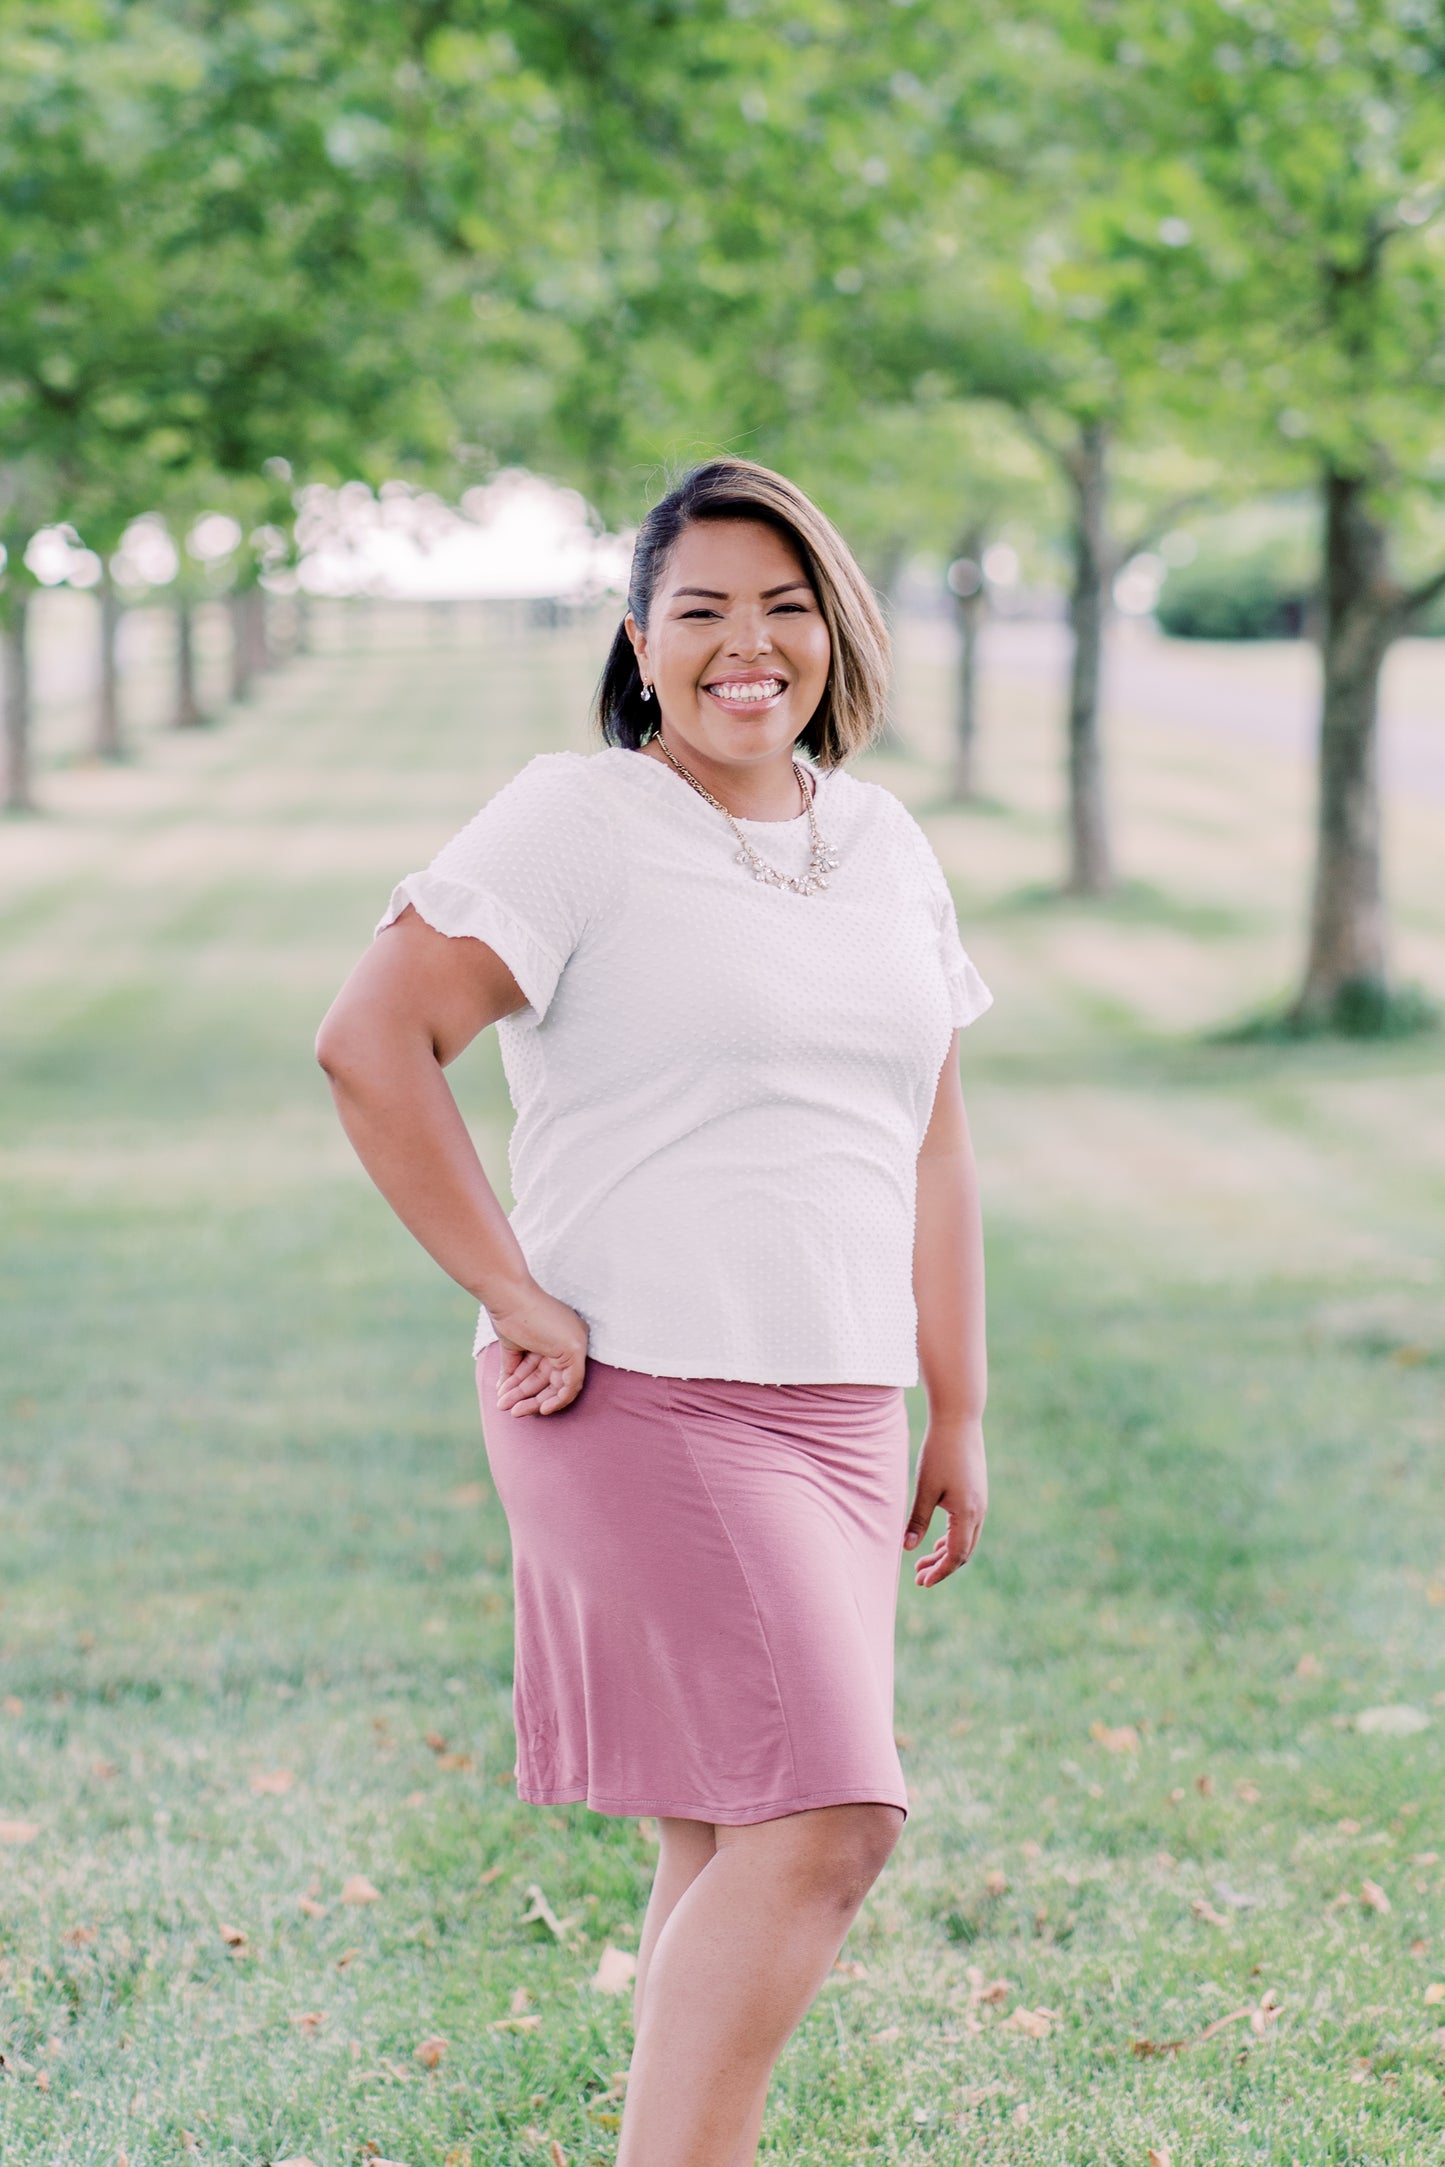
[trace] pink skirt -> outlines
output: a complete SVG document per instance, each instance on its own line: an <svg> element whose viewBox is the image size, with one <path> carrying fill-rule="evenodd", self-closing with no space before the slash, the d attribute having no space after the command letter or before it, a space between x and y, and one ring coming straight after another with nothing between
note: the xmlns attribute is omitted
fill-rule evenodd
<svg viewBox="0 0 1445 2167"><path fill-rule="evenodd" d="M901 1386L776 1384L656 1377L591 1361L578 1400L552 1416L511 1416L495 1406L501 1351L494 1341L476 1360L488 1462L510 1527L515 1578L515 1713L519 1796L534 1803L583 1802L602 1814L672 1816L739 1826L838 1802L881 1802L908 1809L893 1731L893 1643L902 1538L909 1504L909 1425Z"/></svg>

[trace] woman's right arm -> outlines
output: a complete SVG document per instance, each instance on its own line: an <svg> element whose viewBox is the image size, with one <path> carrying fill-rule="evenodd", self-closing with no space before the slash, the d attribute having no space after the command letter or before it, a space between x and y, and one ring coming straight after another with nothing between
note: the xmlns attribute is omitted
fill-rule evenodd
<svg viewBox="0 0 1445 2167"><path fill-rule="evenodd" d="M322 1022L315 1046L345 1130L370 1177L408 1229L446 1272L486 1307L503 1348L499 1404L515 1414L556 1412L578 1396L586 1369L587 1327L577 1313L536 1285L496 1193L486 1177L443 1071L483 1029L526 1005L526 999L501 957L479 939L439 933L408 906L362 956Z"/></svg>

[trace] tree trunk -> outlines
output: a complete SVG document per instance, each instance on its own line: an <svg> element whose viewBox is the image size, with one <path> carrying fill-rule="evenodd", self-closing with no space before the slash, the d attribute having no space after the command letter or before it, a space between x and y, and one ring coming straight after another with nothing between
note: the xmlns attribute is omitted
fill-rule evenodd
<svg viewBox="0 0 1445 2167"><path fill-rule="evenodd" d="M1107 528L1108 500L1108 436L1104 423L1081 424L1076 451L1068 469L1074 497L1072 541L1074 572L1070 604L1072 643L1068 716L1069 850L1068 893L1090 896L1106 895L1114 885L1100 728L1100 704L1104 633L1113 563Z"/></svg>
<svg viewBox="0 0 1445 2167"><path fill-rule="evenodd" d="M956 801L971 801L977 794L978 653L987 600L982 564L985 536L981 530L971 530L963 539L949 578L958 612L959 650L955 697L955 724L949 795ZM969 591L953 583L956 576L965 581L972 575L977 581ZM959 572L958 567L972 567L971 574Z"/></svg>
<svg viewBox="0 0 1445 2167"><path fill-rule="evenodd" d="M245 591L245 615L246 633L249 644L251 672L257 675L265 673L275 666L277 659L271 640L266 592L258 584Z"/></svg>
<svg viewBox="0 0 1445 2167"><path fill-rule="evenodd" d="M1399 628L1395 591L1388 572L1388 532L1368 509L1363 479L1327 471L1324 478L1325 551L1322 700L1319 745L1316 856L1308 956L1294 1014L1301 1021L1327 1021L1340 1017L1343 1008L1382 1011L1389 994L1382 876L1378 771L1378 693L1382 661Z"/></svg>
<svg viewBox="0 0 1445 2167"><path fill-rule="evenodd" d="M28 652L28 595L19 587L0 604L0 698L3 702L5 761L3 809L10 813L25 813L35 810L31 787L30 734L31 715Z"/></svg>
<svg viewBox="0 0 1445 2167"><path fill-rule="evenodd" d="M118 655L118 644L122 607L108 569L103 573L98 590L100 615L99 670L93 751L96 758L105 761L116 761L122 757Z"/></svg>
<svg viewBox="0 0 1445 2167"><path fill-rule="evenodd" d="M298 588L294 601L294 630L292 651L293 655L309 655L313 650L313 637L311 599L304 589Z"/></svg>
<svg viewBox="0 0 1445 2167"><path fill-rule="evenodd" d="M228 613L231 637L230 674L230 696L233 702L245 702L250 696L252 685L252 654L247 621L246 590L232 591L228 599Z"/></svg>
<svg viewBox="0 0 1445 2167"><path fill-rule="evenodd" d="M198 699L194 629L194 606L189 596L179 595L174 610L175 632L175 703L172 725L179 730L200 727L205 719Z"/></svg>

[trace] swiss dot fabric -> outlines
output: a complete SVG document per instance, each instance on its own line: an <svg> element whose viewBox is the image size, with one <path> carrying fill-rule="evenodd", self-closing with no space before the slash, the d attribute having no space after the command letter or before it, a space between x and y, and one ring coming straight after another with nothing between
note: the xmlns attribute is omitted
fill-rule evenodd
<svg viewBox="0 0 1445 2167"><path fill-rule="evenodd" d="M613 748L535 756L422 871L399 883L378 933L409 904L441 933L483 940L510 968L529 1005L496 1025L516 1118L510 1149L514 1229L534 1278L584 1317L596 1361L657 1376L760 1382L913 1385L918 1375L912 1256L917 1159L953 1030L982 1014L992 998L961 944L948 886L927 837L896 796L839 768L817 775L817 824L840 858L825 891L806 897L753 879L727 821L668 766L642 753ZM780 870L799 875L808 863L808 821L742 823L756 850ZM497 1336L483 1310L475 1350Z"/></svg>

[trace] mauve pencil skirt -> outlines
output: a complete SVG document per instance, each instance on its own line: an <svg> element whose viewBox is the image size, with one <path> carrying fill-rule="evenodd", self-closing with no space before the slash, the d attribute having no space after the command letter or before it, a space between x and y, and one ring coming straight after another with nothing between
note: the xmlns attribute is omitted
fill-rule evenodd
<svg viewBox="0 0 1445 2167"><path fill-rule="evenodd" d="M555 1415L512 1416L495 1405L501 1348L493 1341L476 1358L483 1428L490 1468L510 1527L515 1582L515 1712L519 1796L534 1803L581 1802L606 1815L666 1815L739 1826L833 1803L880 1802L908 1809L893 1731L893 1643L902 1536L908 1508L909 1436L903 1388L868 1384L781 1385L658 1377L590 1361L579 1398Z"/></svg>

